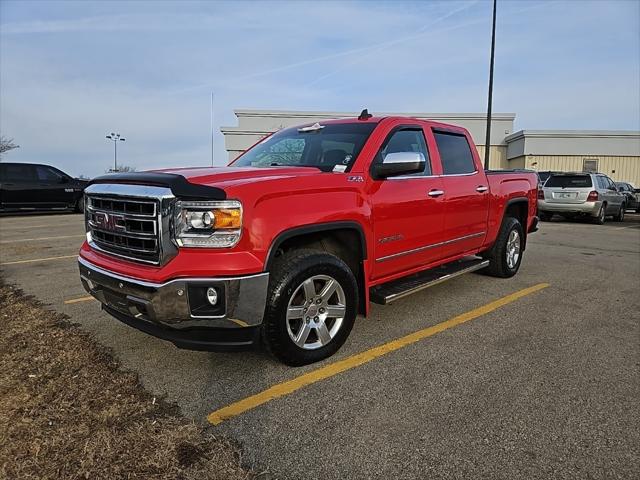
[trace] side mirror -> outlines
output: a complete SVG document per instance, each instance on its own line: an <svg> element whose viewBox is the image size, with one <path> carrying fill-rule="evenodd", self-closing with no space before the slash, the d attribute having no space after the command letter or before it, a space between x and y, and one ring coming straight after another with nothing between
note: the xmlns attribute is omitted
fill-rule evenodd
<svg viewBox="0 0 640 480"><path fill-rule="evenodd" d="M402 175L407 175L424 171L426 160L424 156L421 152L394 152L386 155L381 163L373 164L371 173L374 179L380 179Z"/></svg>
<svg viewBox="0 0 640 480"><path fill-rule="evenodd" d="M59 183L64 184L65 184L69 183L70 179L68 177L64 176L60 178Z"/></svg>

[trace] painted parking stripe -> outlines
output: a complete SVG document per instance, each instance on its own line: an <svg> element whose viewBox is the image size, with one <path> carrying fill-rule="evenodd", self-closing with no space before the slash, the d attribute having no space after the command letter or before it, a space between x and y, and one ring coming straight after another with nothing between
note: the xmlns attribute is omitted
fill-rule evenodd
<svg viewBox="0 0 640 480"><path fill-rule="evenodd" d="M77 258L77 254L72 255L60 256L33 259L13 261L0 263L0 266L20 264L30 263L41 262L56 260L62 259Z"/></svg>
<svg viewBox="0 0 640 480"><path fill-rule="evenodd" d="M302 388L364 364L390 353L456 326L492 312L519 299L548 287L549 283L541 283L516 292L440 323L413 333L371 349L317 369L290 380L275 385L265 390L212 412L208 415L207 419L212 425L217 425L226 420L234 417L268 402L292 393Z"/></svg>
<svg viewBox="0 0 640 480"><path fill-rule="evenodd" d="M36 241L49 240L69 238L85 238L85 235L76 234L78 235L50 236L52 237L25 238L20 238L13 240L6 240L0 241L0 244L23 243L29 241Z"/></svg>
<svg viewBox="0 0 640 480"><path fill-rule="evenodd" d="M83 296L85 297L81 297L67 300L64 301L64 304L72 304L89 301L96 300L93 296Z"/></svg>

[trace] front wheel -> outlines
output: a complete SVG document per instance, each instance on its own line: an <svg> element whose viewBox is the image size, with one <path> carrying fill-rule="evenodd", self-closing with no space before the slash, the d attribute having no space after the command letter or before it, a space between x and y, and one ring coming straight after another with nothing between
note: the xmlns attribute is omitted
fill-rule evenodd
<svg viewBox="0 0 640 480"><path fill-rule="evenodd" d="M75 212L79 213L83 213L84 211L84 196L81 196L77 201L75 207Z"/></svg>
<svg viewBox="0 0 640 480"><path fill-rule="evenodd" d="M545 212L540 212L539 215L540 220L543 221L551 221L553 214L552 214Z"/></svg>
<svg viewBox="0 0 640 480"><path fill-rule="evenodd" d="M492 276L503 278L508 278L514 276L517 272L521 263L524 244L524 232L521 224L517 218L513 217L506 217L503 222L499 233L495 243L491 250L482 256L490 261L490 265L481 271Z"/></svg>
<svg viewBox="0 0 640 480"><path fill-rule="evenodd" d="M625 204L622 204L619 211L618 212L614 217L614 221L621 222L623 222L624 221L626 206Z"/></svg>
<svg viewBox="0 0 640 480"><path fill-rule="evenodd" d="M272 354L285 363L292 366L300 366L319 361L333 355L346 340L353 326L357 312L358 298L358 290L356 280L350 268L339 258L323 251L306 249L292 252L280 257L273 268L270 280L268 299L263 329L263 338L268 349Z"/></svg>

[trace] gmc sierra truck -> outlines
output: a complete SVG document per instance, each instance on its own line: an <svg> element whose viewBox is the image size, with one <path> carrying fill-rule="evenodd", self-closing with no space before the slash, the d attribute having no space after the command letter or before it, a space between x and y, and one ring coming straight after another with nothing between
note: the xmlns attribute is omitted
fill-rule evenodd
<svg viewBox="0 0 640 480"><path fill-rule="evenodd" d="M537 176L529 171L485 171L468 131L456 126L404 117L373 117L365 112L358 118L329 121L283 129L257 143L226 167L176 169L139 173L111 174L94 179L85 192L86 240L79 253L80 278L86 290L100 301L104 310L126 324L187 349L208 350L240 349L263 343L274 356L289 365L303 365L326 358L339 350L351 331L357 314L367 315L371 303L387 304L427 287L477 269L503 279L517 274L529 234L537 229Z"/></svg>

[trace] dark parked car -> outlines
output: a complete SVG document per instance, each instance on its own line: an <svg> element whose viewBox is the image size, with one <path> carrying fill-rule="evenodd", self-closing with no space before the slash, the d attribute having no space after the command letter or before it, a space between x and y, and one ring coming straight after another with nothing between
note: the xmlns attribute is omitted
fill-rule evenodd
<svg viewBox="0 0 640 480"><path fill-rule="evenodd" d="M640 189L634 189L634 187L628 183L624 182L614 182L619 192L623 194L627 198L626 204L626 208L633 210L640 213Z"/></svg>
<svg viewBox="0 0 640 480"><path fill-rule="evenodd" d="M83 195L84 189L88 184L88 180L76 179L54 167L40 164L18 163L4 163L0 164L0 211L4 212L15 211L54 210L74 210L79 212L83 210Z"/></svg>

